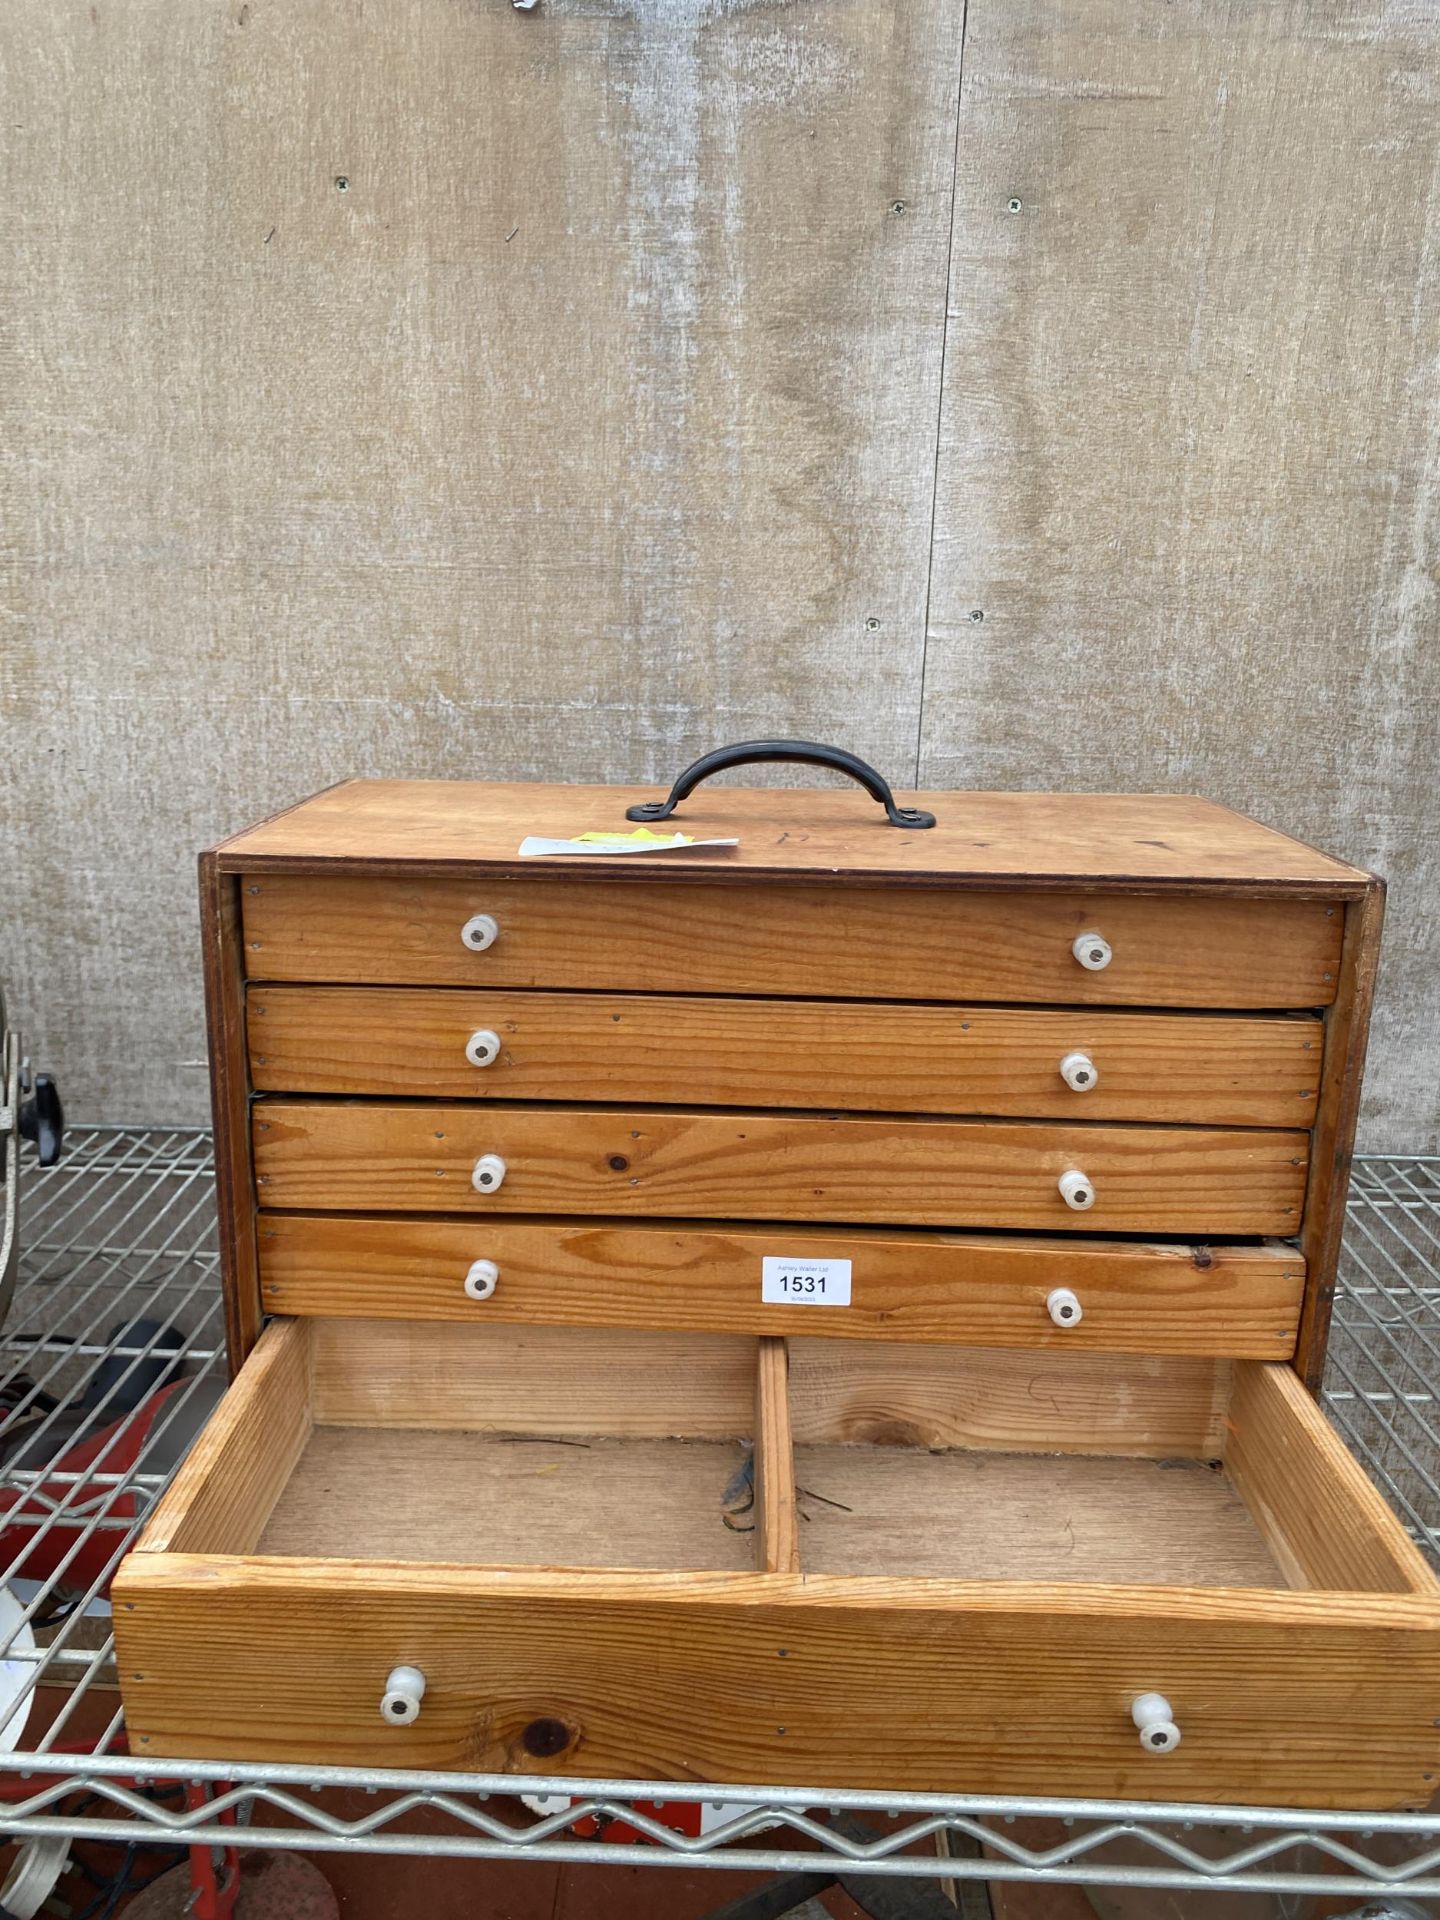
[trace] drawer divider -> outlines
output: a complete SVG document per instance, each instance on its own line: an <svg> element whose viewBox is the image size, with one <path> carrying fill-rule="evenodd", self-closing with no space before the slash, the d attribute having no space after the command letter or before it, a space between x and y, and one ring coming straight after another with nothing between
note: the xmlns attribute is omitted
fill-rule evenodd
<svg viewBox="0 0 1440 1920"><path fill-rule="evenodd" d="M785 1338L760 1337L757 1355L754 1455L755 1506L757 1539L757 1571L795 1573L800 1572L795 1476L788 1385L788 1350Z"/></svg>

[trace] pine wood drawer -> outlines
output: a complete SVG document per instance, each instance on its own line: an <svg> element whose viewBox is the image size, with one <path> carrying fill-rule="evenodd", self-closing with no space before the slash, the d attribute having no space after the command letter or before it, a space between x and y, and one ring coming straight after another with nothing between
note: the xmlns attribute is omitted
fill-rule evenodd
<svg viewBox="0 0 1440 1920"><path fill-rule="evenodd" d="M249 978L272 981L606 989L840 997L1247 1008L1313 1008L1330 1004L1336 993L1344 907L1313 901L888 888L593 881L569 872L508 880L483 874L467 879L247 873L241 882L245 968ZM1085 968L1071 951L1078 934L1101 932L1114 957L1098 972ZM478 952L463 943L462 931L475 915L489 916L497 929L492 943Z"/></svg>
<svg viewBox="0 0 1440 1920"><path fill-rule="evenodd" d="M667 1777L1369 1806L1424 1801L1440 1768L1440 1589L1286 1366L1319 1364L1373 972L1380 890L1367 876L1199 801L954 795L935 830L897 830L823 796L717 795L741 842L724 860L517 862L520 833L623 817L626 794L403 783L342 788L218 849L202 866L229 1332L242 1372L113 1584L120 1677L137 1754ZM812 1262L850 1263L850 1306L763 1293L767 1260L804 1282ZM1131 1710L1162 1693L1183 1737L1162 1754ZM1099 1068L1090 1088L1058 1087L1060 1041ZM457 1060L478 1031L497 1035L492 1067ZM1050 1319L1056 1285L1075 1293L1082 1318ZM1266 1240L1302 1230L1306 1262Z"/></svg>
<svg viewBox="0 0 1440 1920"><path fill-rule="evenodd" d="M247 1027L252 1084L259 1090L327 1094L575 1101L601 1093L610 1101L952 1113L1247 1126L1307 1126L1315 1112L1324 1030L1316 1017L1119 1012L634 994L266 985L247 992Z"/></svg>
<svg viewBox="0 0 1440 1920"><path fill-rule="evenodd" d="M486 1220L266 1212L258 1225L261 1292L266 1311L287 1315L656 1328L1035 1347L1061 1350L1288 1358L1294 1350L1305 1268L1296 1249L1275 1243L1205 1247L1061 1237L1028 1238L871 1228L773 1228L496 1216ZM768 1259L772 1295L798 1286L792 1300L761 1298ZM1061 1288L1075 1295L1080 1317L1064 1302L1048 1303Z"/></svg>
<svg viewBox="0 0 1440 1920"><path fill-rule="evenodd" d="M1440 1588L1290 1370L1260 1363L975 1350L711 1335L313 1320L273 1322L113 1583L117 1658L133 1752L139 1755L746 1781L805 1778L832 1785L1370 1808L1425 1802L1440 1764ZM1181 1741L1169 1752L1144 1745L1131 1708L1145 1694L1163 1694ZM746 1509L737 1472L753 1446L754 1500Z"/></svg>
<svg viewBox="0 0 1440 1920"><path fill-rule="evenodd" d="M790 1114L662 1108L303 1100L269 1096L254 1103L253 1146L258 1198L268 1207L379 1211L547 1213L817 1221L1218 1236L1291 1235L1299 1224L1304 1197L1309 1135L1279 1130L1236 1130ZM1059 1183L1071 1171L1083 1175L1094 1202L1084 1211L1067 1206ZM482 1160L493 1185L478 1191Z"/></svg>

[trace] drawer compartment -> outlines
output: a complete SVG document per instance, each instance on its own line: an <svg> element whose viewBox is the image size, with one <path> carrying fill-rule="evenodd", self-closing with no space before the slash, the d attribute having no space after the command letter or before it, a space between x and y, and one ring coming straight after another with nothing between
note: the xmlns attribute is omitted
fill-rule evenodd
<svg viewBox="0 0 1440 1920"><path fill-rule="evenodd" d="M574 1101L602 1092L611 1101L899 1111L1249 1126L1309 1126L1315 1107L1324 1031L1316 1018L1166 1014L661 995L267 985L248 990L247 1023L252 1085L263 1092Z"/></svg>
<svg viewBox="0 0 1440 1920"><path fill-rule="evenodd" d="M134 1751L163 1756L753 1781L803 1777L827 1784L1369 1807L1424 1801L1440 1761L1440 1588L1289 1370L1259 1363L1013 1352L651 1333L284 1320L272 1324L115 1580L117 1654ZM1182 1736L1172 1752L1143 1748L1131 1705L1161 1693ZM397 1725L382 1719L387 1682L403 1666L424 1676L416 1714ZM754 1498L748 1509L734 1472L752 1443Z"/></svg>
<svg viewBox="0 0 1440 1920"><path fill-rule="evenodd" d="M823 1331L827 1338L957 1342L974 1345L1288 1358L1294 1347L1306 1266L1296 1249L1277 1244L1200 1247L1054 1237L1029 1239L893 1229L762 1228L512 1216L472 1219L268 1212L259 1216L258 1243L262 1298L269 1312L310 1316L646 1327L777 1334ZM825 1290L767 1302L761 1298L766 1259L781 1263L848 1262ZM1068 1289L1079 1303L1080 1319L1053 1318L1048 1302L1056 1289ZM780 1291L786 1275L772 1268L770 1291Z"/></svg>
<svg viewBox="0 0 1440 1920"><path fill-rule="evenodd" d="M254 1163L260 1200L269 1207L351 1210L524 1212L900 1223L1027 1229L1229 1236L1293 1234L1301 1219L1309 1136L1280 1130L1232 1130L618 1108L266 1099L253 1108ZM1061 1182L1073 1173L1072 1196L1090 1203L1077 1210L1062 1195Z"/></svg>
<svg viewBox="0 0 1440 1920"><path fill-rule="evenodd" d="M594 881L572 870L511 880L250 874L241 879L245 971L252 980L342 983L651 990L882 999L932 999L1229 1008L1313 1008L1334 1000L1344 913L1339 904L1251 899L750 884ZM1082 965L1072 948L1079 934L1101 933L1113 957L1097 971Z"/></svg>

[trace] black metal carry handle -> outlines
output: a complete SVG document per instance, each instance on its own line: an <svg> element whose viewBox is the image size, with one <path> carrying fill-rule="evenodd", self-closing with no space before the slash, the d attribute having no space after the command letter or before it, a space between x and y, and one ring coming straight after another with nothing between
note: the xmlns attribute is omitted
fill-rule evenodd
<svg viewBox="0 0 1440 1920"><path fill-rule="evenodd" d="M790 762L820 766L848 775L862 786L885 809L890 825L911 830L935 827L935 815L923 810L898 806L888 782L872 766L848 751L806 741L748 741L714 750L693 763L677 777L666 800L636 804L626 809L627 820L653 822L668 819L702 780L734 767L765 762Z"/></svg>
<svg viewBox="0 0 1440 1920"><path fill-rule="evenodd" d="M43 1168L52 1167L59 1162L64 1132L64 1116L59 1090L52 1075L37 1071L30 1082L22 1087L17 1118L21 1138L36 1145L38 1165Z"/></svg>

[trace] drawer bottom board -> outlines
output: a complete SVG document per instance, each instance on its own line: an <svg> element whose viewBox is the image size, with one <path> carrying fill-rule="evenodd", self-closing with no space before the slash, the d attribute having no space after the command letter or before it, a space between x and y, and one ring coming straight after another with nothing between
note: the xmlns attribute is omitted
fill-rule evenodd
<svg viewBox="0 0 1440 1920"><path fill-rule="evenodd" d="M720 1335L600 1334L585 1329L396 1329L393 1322L275 1322L117 1576L114 1597L120 1678L139 1753L643 1777L1105 1795L1375 1807L1424 1800L1440 1770L1440 1588L1288 1369L1179 1359L1110 1362L1107 1406L1097 1409L1093 1359ZM1142 1750L1128 1707L1150 1690L1170 1700L1184 1737L1162 1758ZM381 1724L386 1675L403 1664L423 1671L427 1689L413 1723ZM389 1379L363 1377L379 1337L392 1343ZM973 1383L989 1373L998 1389L977 1409ZM736 1480L753 1447L753 1502Z"/></svg>
<svg viewBox="0 0 1440 1920"><path fill-rule="evenodd" d="M748 1449L740 1442L603 1436L580 1439L401 1429L316 1427L257 1544L257 1554L498 1564L544 1563L591 1567L747 1570L754 1566L753 1519L726 1525L725 1490L745 1467Z"/></svg>
<svg viewBox="0 0 1440 1920"><path fill-rule="evenodd" d="M801 1519L801 1563L806 1572L952 1579L1282 1588L1287 1584L1261 1529L1224 1473L1211 1462L917 1450L882 1446L814 1445L794 1449L797 1506Z"/></svg>
<svg viewBox="0 0 1440 1920"><path fill-rule="evenodd" d="M597 1436L587 1441L424 1430L316 1427L257 1544L258 1555L389 1561L743 1571L755 1566L754 1517L725 1497L748 1458L744 1444ZM807 1572L1172 1585L1277 1587L1287 1584L1259 1527L1226 1476L1208 1462L993 1453L829 1444L796 1448L795 1472L802 1566Z"/></svg>

